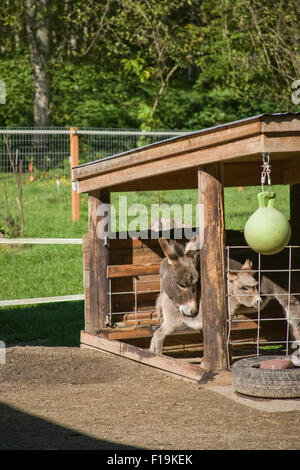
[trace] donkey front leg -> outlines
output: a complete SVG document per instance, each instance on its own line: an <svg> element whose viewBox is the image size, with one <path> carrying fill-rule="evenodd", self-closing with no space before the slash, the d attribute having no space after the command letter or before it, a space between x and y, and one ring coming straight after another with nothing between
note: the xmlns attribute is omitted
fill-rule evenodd
<svg viewBox="0 0 300 470"><path fill-rule="evenodd" d="M189 318L190 317L185 317L184 320L184 324L190 328L194 330L202 330L202 315L201 313L197 315L197 316Z"/></svg>
<svg viewBox="0 0 300 470"><path fill-rule="evenodd" d="M150 346L150 351L153 353L158 354L162 354L163 345L165 337L171 333L174 329L172 326L166 323L163 323L162 325L157 328L153 335Z"/></svg>

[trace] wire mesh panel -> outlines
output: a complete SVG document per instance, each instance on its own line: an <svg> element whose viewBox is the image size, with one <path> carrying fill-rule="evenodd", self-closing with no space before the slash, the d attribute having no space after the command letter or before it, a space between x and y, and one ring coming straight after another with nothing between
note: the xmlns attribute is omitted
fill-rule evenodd
<svg viewBox="0 0 300 470"><path fill-rule="evenodd" d="M1 230L8 237L24 236L24 226L26 236L55 236L53 224L41 223L41 219L51 218L53 212L69 210L71 206L70 197L70 165L69 161L70 149L70 138L68 129L17 129L0 129L0 182L2 191L0 200ZM51 226L51 230L47 232L47 227ZM19 221L23 216L24 221Z"/></svg>
<svg viewBox="0 0 300 470"><path fill-rule="evenodd" d="M35 171L37 177L55 168L60 175L69 176L69 156L70 152L69 143L69 129L41 129L37 131L36 129L0 129L0 169L2 174L11 173L12 169L11 157L18 158L18 162L23 165L23 171L27 173Z"/></svg>
<svg viewBox="0 0 300 470"><path fill-rule="evenodd" d="M70 135L76 133L78 137L79 153L79 164L100 159L107 156L114 155L157 141L184 134L184 132L161 131L143 132L136 130L104 129L65 128L18 128L14 129L0 129L0 184L2 189L0 197L0 232L6 236L11 237L25 236L34 237L48 237L71 236L71 228L67 228L67 224L72 221L72 202L70 152ZM81 218L87 221L87 206L86 199L83 194L80 199L81 209Z"/></svg>
<svg viewBox="0 0 300 470"><path fill-rule="evenodd" d="M227 246L227 274L228 284L227 288L228 314L228 337L227 341L229 356L263 355L281 352L287 355L292 351L294 341L300 339L300 246L287 246L281 253L271 256L265 256L255 253L247 246ZM257 288L261 301L257 308L251 307L241 307L237 313L232 316L234 299L230 286L230 278L229 273L242 273L242 260L252 256L253 265L250 272L257 280ZM244 332L237 340L235 336L235 329L238 325ZM242 296L250 298L253 294L249 294L245 285L245 290ZM241 262L238 267L237 262Z"/></svg>
<svg viewBox="0 0 300 470"><path fill-rule="evenodd" d="M100 159L108 156L115 155L159 141L165 140L178 135L183 135L185 131L172 131L168 130L160 131L147 131L143 132L138 130L124 129L91 129L79 128L77 132L79 136L80 156L80 164Z"/></svg>
<svg viewBox="0 0 300 470"><path fill-rule="evenodd" d="M152 279L156 276L134 276L122 279L124 283L130 290L120 287L120 282L115 279L109 279L108 300L108 306L107 325L111 327L120 326L138 326L142 324L157 324L157 313L155 307L155 301L161 290L159 274L156 280Z"/></svg>

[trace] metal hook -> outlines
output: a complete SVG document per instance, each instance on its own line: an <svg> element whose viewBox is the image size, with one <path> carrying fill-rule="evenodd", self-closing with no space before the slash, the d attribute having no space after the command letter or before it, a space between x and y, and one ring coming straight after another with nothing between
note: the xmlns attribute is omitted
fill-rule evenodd
<svg viewBox="0 0 300 470"><path fill-rule="evenodd" d="M262 157L263 163L262 167L263 169L261 175L261 184L262 192L264 192L264 185L267 177L268 187L268 191L270 194L271 190L271 173L270 156L268 152L267 153L263 152L265 153L262 153Z"/></svg>

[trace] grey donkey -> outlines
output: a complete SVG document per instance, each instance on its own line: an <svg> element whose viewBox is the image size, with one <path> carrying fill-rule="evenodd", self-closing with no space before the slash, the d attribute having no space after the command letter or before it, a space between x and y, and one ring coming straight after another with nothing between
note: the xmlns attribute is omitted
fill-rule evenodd
<svg viewBox="0 0 300 470"><path fill-rule="evenodd" d="M262 274L260 286L260 293L262 297L262 301L260 305L260 310L263 310L269 303L274 298L281 306L284 314L288 321L293 337L299 344L299 357L300 355L300 302L298 296L289 293L287 289L270 277ZM239 307L239 314L255 313L258 309L252 308ZM235 260L230 259L230 269L240 269L240 263ZM230 303L235 302L234 298L230 298Z"/></svg>
<svg viewBox="0 0 300 470"><path fill-rule="evenodd" d="M160 266L161 286L161 292L156 301L156 307L159 319L163 318L162 324L156 329L153 335L150 346L150 351L157 354L161 354L165 337L177 329L186 326L195 330L202 330L201 298L199 274L200 262L199 250L197 248L197 238L195 237L189 241L185 247L177 242L172 240L169 242L163 238L159 239L159 243L166 257L162 261ZM230 315L233 315L237 313L241 305L249 308L253 307L257 309L261 301L257 288L258 283L253 276L246 271L251 269L251 263L248 259L242 267L242 272L229 274L229 292L232 296L231 309Z"/></svg>

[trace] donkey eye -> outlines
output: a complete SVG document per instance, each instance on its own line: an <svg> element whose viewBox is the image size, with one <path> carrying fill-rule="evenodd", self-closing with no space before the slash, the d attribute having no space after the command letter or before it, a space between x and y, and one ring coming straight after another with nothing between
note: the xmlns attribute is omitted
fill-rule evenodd
<svg viewBox="0 0 300 470"><path fill-rule="evenodd" d="M250 289L246 286L243 286L242 289L243 291L247 291Z"/></svg>
<svg viewBox="0 0 300 470"><path fill-rule="evenodd" d="M177 283L176 282L177 287L179 287L181 289L186 289L186 286L181 285Z"/></svg>

